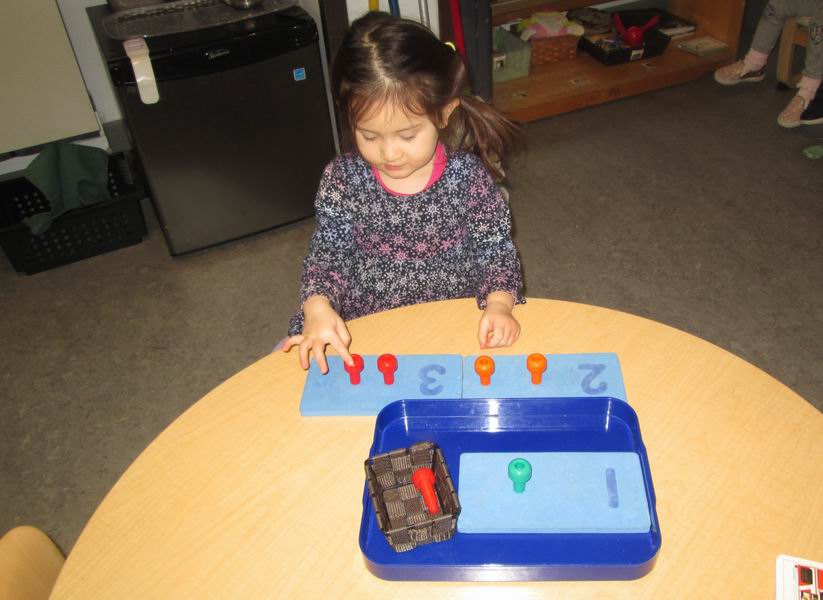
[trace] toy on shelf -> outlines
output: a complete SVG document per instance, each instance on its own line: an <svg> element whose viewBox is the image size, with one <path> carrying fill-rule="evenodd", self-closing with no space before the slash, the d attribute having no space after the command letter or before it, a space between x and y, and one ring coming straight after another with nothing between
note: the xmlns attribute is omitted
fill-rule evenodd
<svg viewBox="0 0 823 600"><path fill-rule="evenodd" d="M644 40L645 32L659 23L660 17L656 15L641 26L635 26L625 27L621 18L620 13L614 13L614 19L615 27L622 38L629 47L634 49L642 47Z"/></svg>
<svg viewBox="0 0 823 600"><path fill-rule="evenodd" d="M612 30L612 20L611 13L600 9L585 7L587 8L572 9L566 13L566 18L584 27L584 35L593 35L607 33Z"/></svg>
<svg viewBox="0 0 823 600"><path fill-rule="evenodd" d="M531 47L531 64L539 65L572 60L577 57L577 49L579 41L585 30L582 25L568 20L563 13L555 12L537 12L527 19L520 22L517 27L517 31L521 39L530 43Z"/></svg>
<svg viewBox="0 0 823 600"><path fill-rule="evenodd" d="M527 41L534 39L538 39L568 35L581 36L585 31L583 26L579 24L568 20L563 13L557 12L536 12L530 17L520 22L516 28L522 40Z"/></svg>
<svg viewBox="0 0 823 600"><path fill-rule="evenodd" d="M608 65L616 65L628 62L653 58L664 53L671 38L660 31L658 27L665 17L656 11L639 10L627 10L612 14L611 21L614 27L608 32L584 35L581 39L580 48L602 63Z"/></svg>

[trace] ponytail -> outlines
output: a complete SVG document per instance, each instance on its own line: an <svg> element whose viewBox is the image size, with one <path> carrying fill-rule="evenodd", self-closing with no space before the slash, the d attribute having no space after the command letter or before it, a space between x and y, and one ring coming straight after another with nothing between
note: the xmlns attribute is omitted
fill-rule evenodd
<svg viewBox="0 0 823 600"><path fill-rule="evenodd" d="M522 143L522 134L515 124L479 97L467 95L459 96L460 104L449 120L449 124L444 134L446 144L453 149L465 150L477 154L486 168L498 182L506 177L501 167L502 159L509 151L518 149Z"/></svg>

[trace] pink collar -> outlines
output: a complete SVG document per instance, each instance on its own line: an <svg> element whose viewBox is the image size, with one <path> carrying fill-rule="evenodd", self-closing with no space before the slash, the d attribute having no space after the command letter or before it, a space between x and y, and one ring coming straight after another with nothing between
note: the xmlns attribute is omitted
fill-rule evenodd
<svg viewBox="0 0 823 600"><path fill-rule="evenodd" d="M432 186L442 175L445 170L447 159L444 144L439 141L436 147L433 166L433 170L429 180L421 192L426 190ZM414 195L394 191L387 187L376 168L372 166L371 168L372 172L379 183L386 191L393 195L400 196L410 196Z"/></svg>

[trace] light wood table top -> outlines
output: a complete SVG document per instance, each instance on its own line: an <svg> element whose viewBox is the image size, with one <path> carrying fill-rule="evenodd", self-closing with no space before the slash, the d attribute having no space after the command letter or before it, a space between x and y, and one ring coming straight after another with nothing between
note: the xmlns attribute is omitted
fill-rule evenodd
<svg viewBox="0 0 823 600"><path fill-rule="evenodd" d="M681 331L638 317L598 307L532 298L515 312L524 329L518 344L497 354L617 352L621 363L629 401L638 414L650 462L663 541L656 565L647 576L635 581L487 583L383 582L367 572L358 544L365 461L373 438L374 417L300 417L299 402L306 376L293 352L268 355L213 390L177 419L133 463L97 509L68 558L51 598L132 598L349 598L353 599L562 598L719 598L724 592L740 598L769 598L773 595L775 558L782 553L823 561L823 414L775 379L724 350ZM456 300L404 308L352 321L353 351L363 354L477 354L477 310L472 300Z"/></svg>

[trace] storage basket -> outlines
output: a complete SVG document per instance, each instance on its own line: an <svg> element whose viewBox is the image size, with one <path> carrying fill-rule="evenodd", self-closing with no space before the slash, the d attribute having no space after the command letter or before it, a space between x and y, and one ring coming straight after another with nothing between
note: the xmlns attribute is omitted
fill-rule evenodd
<svg viewBox="0 0 823 600"><path fill-rule="evenodd" d="M533 38L530 40L532 49L531 54L531 60L532 64L539 65L559 62L576 59L577 54L578 44L581 37L573 35L561 35L559 36L540 38Z"/></svg>
<svg viewBox="0 0 823 600"><path fill-rule="evenodd" d="M492 59L492 79L494 83L502 82L529 76L532 49L530 45L502 27L495 27L493 34L493 41L494 53Z"/></svg>
<svg viewBox="0 0 823 600"><path fill-rule="evenodd" d="M655 29L649 29L644 36L644 42L640 48L633 48L620 44L611 47L607 50L598 43L590 40L584 35L581 44L582 50L591 55L603 64L611 66L637 60L652 58L661 55L666 50L671 38Z"/></svg>
<svg viewBox="0 0 823 600"><path fill-rule="evenodd" d="M140 202L146 195L135 179L129 162L125 155L121 153L109 157L108 188L111 196L110 200L66 212L54 220L49 229L39 236L33 235L23 219L34 214L51 211L51 205L36 187L25 178L17 178L0 183L0 244L15 269L29 275L138 243L143 239L147 232Z"/></svg>
<svg viewBox="0 0 823 600"><path fill-rule="evenodd" d="M374 507L378 525L392 548L397 552L409 551L420 545L449 540L454 535L459 514L461 509L455 488L440 448L432 442L420 442L408 448L402 448L372 457L365 461L368 492ZM412 482L412 474L421 467L431 468L435 476L434 486L440 505L440 512L432 516L427 510L422 496Z"/></svg>

